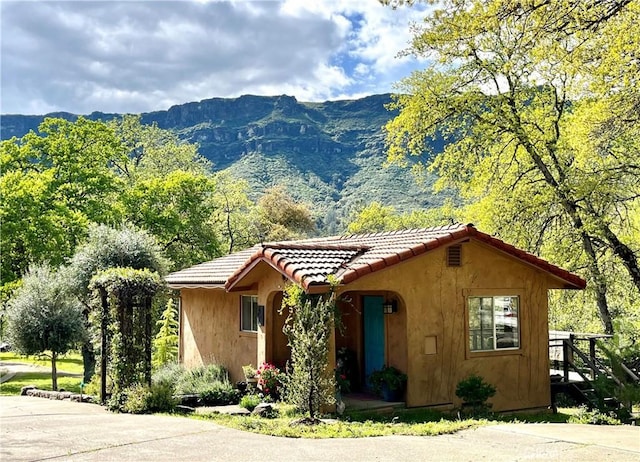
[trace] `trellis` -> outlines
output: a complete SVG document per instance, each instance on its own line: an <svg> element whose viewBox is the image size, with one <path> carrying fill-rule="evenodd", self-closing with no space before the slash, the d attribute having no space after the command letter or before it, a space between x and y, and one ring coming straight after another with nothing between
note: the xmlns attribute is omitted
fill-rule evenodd
<svg viewBox="0 0 640 462"><path fill-rule="evenodd" d="M152 303L153 297L163 285L159 275L146 269L140 270L129 268L111 268L97 274L91 281L90 287L98 296L100 304L101 380L101 401L105 403L107 395L107 376L112 378L112 396L119 397L122 391L132 385L140 383L151 384L152 326Z"/></svg>

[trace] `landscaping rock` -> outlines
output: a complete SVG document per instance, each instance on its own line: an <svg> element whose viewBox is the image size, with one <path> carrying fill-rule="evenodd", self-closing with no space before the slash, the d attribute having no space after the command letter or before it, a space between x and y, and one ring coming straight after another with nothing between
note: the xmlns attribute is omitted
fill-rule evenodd
<svg viewBox="0 0 640 462"><path fill-rule="evenodd" d="M217 413L233 415L247 415L251 413L248 410L237 405L227 405L223 406L204 406L196 408L195 411L196 414L205 414Z"/></svg>
<svg viewBox="0 0 640 462"><path fill-rule="evenodd" d="M180 403L182 405L190 407L195 407L201 404L200 396L197 394L186 394L182 395L177 395L176 397Z"/></svg>
<svg viewBox="0 0 640 462"><path fill-rule="evenodd" d="M196 408L184 405L177 405L175 409L176 411L177 412L185 414L194 413Z"/></svg>
<svg viewBox="0 0 640 462"><path fill-rule="evenodd" d="M268 403L259 403L254 409L251 413L253 415L257 415L262 416L266 414L270 414L273 413L273 408L272 404Z"/></svg>
<svg viewBox="0 0 640 462"><path fill-rule="evenodd" d="M33 390L37 388L33 385L29 385L21 388L21 392L20 395L22 396L26 396L30 390Z"/></svg>

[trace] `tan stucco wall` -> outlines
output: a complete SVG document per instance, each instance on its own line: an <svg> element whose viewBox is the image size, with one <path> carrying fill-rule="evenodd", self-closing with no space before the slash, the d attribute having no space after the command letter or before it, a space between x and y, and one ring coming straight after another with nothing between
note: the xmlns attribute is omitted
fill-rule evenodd
<svg viewBox="0 0 640 462"><path fill-rule="evenodd" d="M497 394L491 401L495 410L520 409L547 406L550 401L548 360L547 274L480 243L472 241L462 244L463 263L461 267L446 267L446 249L440 249L359 279L344 289L350 291L365 291L371 288L396 292L401 298L399 314L387 316L397 325L406 324L406 371L409 377L406 398L407 406L420 406L446 404L459 404L455 391L456 383L471 373L477 373L496 386ZM469 353L466 326L466 296L471 295L520 295L520 306L521 349L514 351L478 354ZM387 363L400 367L405 360L398 338L394 334L391 341L396 343L396 347L388 348ZM427 337L435 337L437 346L435 354L425 354Z"/></svg>
<svg viewBox="0 0 640 462"><path fill-rule="evenodd" d="M242 365L251 364L256 365L257 357L257 334L240 331L240 293L227 294L221 289L181 289L181 328L182 336L180 344L182 361L188 368L202 364L217 363L227 367L232 382L243 380Z"/></svg>
<svg viewBox="0 0 640 462"><path fill-rule="evenodd" d="M552 284L547 274L483 244L473 241L462 244L462 267L446 267L446 249L439 249L362 278L342 288L340 293L384 295L398 300L398 313L385 316L386 362L408 373L406 401L409 407L419 406L459 404L455 391L456 383L471 373L478 373L497 388L497 395L491 400L495 410L522 409L547 406L550 402L548 355L547 287ZM242 380L242 364L257 364L271 357L277 347L269 339L269 334L282 326L274 320L274 306L280 303L280 294L284 286L282 276L265 263L259 263L246 278L247 292L227 293L221 290L182 289L182 327L181 356L187 366L215 360L229 368L232 380ZM520 310L521 348L517 350L478 354L469 352L466 325L466 295L520 295ZM258 334L240 333L240 293L258 294L260 304L265 305L265 326L260 328ZM357 332L351 339L335 339L337 344L356 348L361 340L362 332ZM436 351L426 354L426 344L435 338ZM352 322L360 323L354 311Z"/></svg>

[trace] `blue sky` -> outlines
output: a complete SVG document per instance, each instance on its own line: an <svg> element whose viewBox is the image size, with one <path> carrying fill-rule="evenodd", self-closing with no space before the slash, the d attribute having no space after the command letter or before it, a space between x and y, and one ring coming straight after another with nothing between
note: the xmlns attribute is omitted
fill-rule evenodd
<svg viewBox="0 0 640 462"><path fill-rule="evenodd" d="M1 40L1 80L0 113L42 114L59 110L83 114L95 111L135 113L166 109L173 105L215 97L235 97L245 94L268 95L289 94L301 101L319 101L351 98L392 91L394 83L414 70L425 67L425 63L410 57L398 58L397 54L409 44L410 36L409 23L420 21L424 15L423 5L393 9L383 6L376 0L186 1L4 1L0 2Z"/></svg>

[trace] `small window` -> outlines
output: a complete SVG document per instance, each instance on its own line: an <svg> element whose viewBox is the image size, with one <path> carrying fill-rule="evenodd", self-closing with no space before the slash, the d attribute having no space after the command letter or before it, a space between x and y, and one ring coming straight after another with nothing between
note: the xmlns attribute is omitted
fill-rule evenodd
<svg viewBox="0 0 640 462"><path fill-rule="evenodd" d="M243 295L241 298L241 330L251 332L257 332L258 320L258 300L257 296L249 296Z"/></svg>
<svg viewBox="0 0 640 462"><path fill-rule="evenodd" d="M516 349L520 347L519 330L519 296L495 296L493 297L468 297L469 323L469 343L471 351L487 351L509 349Z"/></svg>

